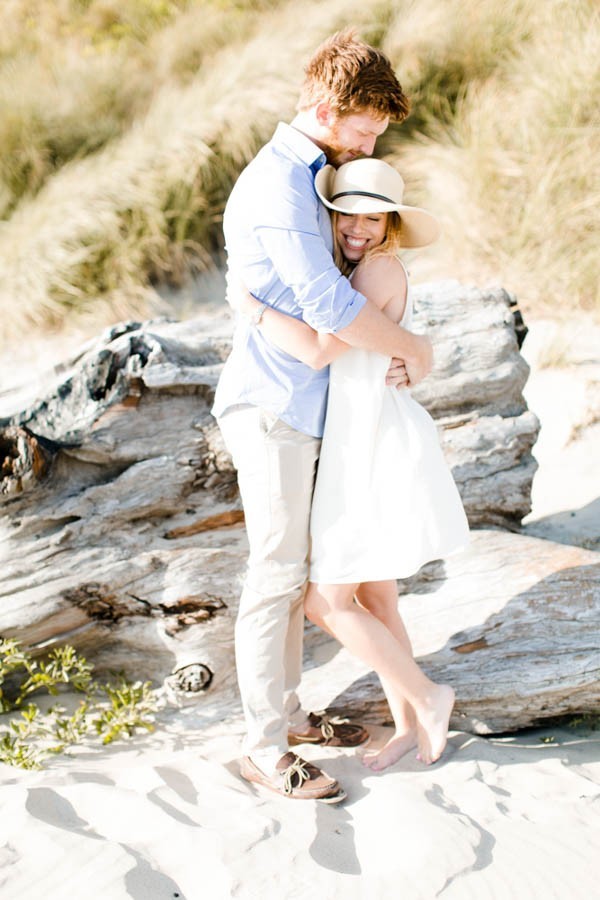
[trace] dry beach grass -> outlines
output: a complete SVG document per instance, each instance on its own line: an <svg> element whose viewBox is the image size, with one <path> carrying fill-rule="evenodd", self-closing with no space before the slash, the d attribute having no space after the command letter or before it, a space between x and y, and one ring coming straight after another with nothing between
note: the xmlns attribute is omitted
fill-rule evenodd
<svg viewBox="0 0 600 900"><path fill-rule="evenodd" d="M480 282L492 278L518 293L526 309L598 308L596 257L600 186L597 166L590 164L599 149L600 13L592 0L511 0L510 4L385 0L366 4L350 0L306 4L298 29L298 3L167 0L64 0L52 5L41 0L11 0L9 23L0 43L0 81L4 114L0 123L0 202L5 220L0 231L2 339L18 338L31 329L62 328L78 319L91 327L133 314L146 315L156 304L161 283L181 284L191 272L210 268L221 247L220 220L224 201L237 173L271 132L276 120L291 116L303 61L324 35L349 22L389 53L414 103L414 114L403 127L390 129L378 152L402 160L409 177L409 201L426 203L440 214L446 226L444 241L414 264L414 275L467 277Z"/></svg>

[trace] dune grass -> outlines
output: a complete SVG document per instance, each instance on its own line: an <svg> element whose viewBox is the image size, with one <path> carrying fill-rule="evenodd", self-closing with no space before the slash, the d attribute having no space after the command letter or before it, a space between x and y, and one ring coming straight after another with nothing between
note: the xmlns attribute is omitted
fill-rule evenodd
<svg viewBox="0 0 600 900"><path fill-rule="evenodd" d="M248 32L266 9L276 5L275 0L54 0L8 0L10 8L9 27L0 39L0 203L0 216L6 218L22 197L34 195L48 179L70 160L83 158L124 134L134 121L148 111L156 91L169 82L184 84L193 78L201 65L219 48Z"/></svg>
<svg viewBox="0 0 600 900"><path fill-rule="evenodd" d="M177 284L192 263L199 269L210 265L210 253L219 241L222 207L238 172L268 137L279 118L292 115L303 63L314 46L351 16L358 21L369 12L358 0L333 0L325 6L314 2L308 8L310 25L298 32L296 7L291 3L261 17L261 29L216 51L188 85L168 83L158 91L146 116L98 153L63 167L34 197L20 202L0 236L0 256L6 261L0 281L0 304L11 313L3 319L4 332L21 330L29 323L54 326L74 311L112 318L144 312L156 297L151 282L165 278ZM11 304L15 295L20 298L18 305Z"/></svg>
<svg viewBox="0 0 600 900"><path fill-rule="evenodd" d="M506 0L501 5L494 0L470 2L463 0L419 0L399 5L382 42L383 49L391 57L410 93L413 111L408 123L409 134L437 132L441 123L452 127L460 101L471 86L483 83L504 67L522 47L528 45L535 27L535 16L541 5L539 0Z"/></svg>
<svg viewBox="0 0 600 900"><path fill-rule="evenodd" d="M444 221L444 239L426 257L425 275L499 281L520 296L526 307L599 309L597 279L598 170L600 22L593 0L448 0L335 0L305 4L298 28L298 3L286 0L9 0L10 22L0 39L0 98L6 114L0 118L0 214L6 218L0 233L0 338L18 337L31 328L59 327L85 315L100 324L115 318L148 314L157 298L157 282L181 283L191 271L209 267L220 252L220 222L225 199L239 171L271 133L278 119L292 116L303 63L324 36L349 23L388 52L413 103L413 116L402 126L389 128L377 152L400 162L409 187L407 200L432 207Z"/></svg>
<svg viewBox="0 0 600 900"><path fill-rule="evenodd" d="M488 79L467 85L450 123L441 123L402 154L407 169L421 176L425 195L444 223L444 238L437 257L439 267L462 277L500 281L518 292L525 308L549 311L600 310L598 270L600 175L597 163L600 153L600 11L586 0L549 2L536 18L531 10L532 32Z"/></svg>

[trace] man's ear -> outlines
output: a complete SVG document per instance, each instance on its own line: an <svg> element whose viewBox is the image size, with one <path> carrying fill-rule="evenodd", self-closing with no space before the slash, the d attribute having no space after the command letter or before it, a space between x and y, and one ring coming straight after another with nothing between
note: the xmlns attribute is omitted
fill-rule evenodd
<svg viewBox="0 0 600 900"><path fill-rule="evenodd" d="M316 105L315 113L318 124L323 127L328 128L332 125L335 119L335 114L329 102L330 101L322 100Z"/></svg>

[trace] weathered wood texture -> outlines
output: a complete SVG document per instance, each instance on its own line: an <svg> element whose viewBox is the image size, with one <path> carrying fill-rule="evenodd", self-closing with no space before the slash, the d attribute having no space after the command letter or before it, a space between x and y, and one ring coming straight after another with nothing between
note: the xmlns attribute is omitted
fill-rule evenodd
<svg viewBox="0 0 600 900"><path fill-rule="evenodd" d="M217 675L215 683L233 681L231 609L235 607L245 551L231 550L226 533L209 527L240 516L235 473L209 409L220 367L229 350L229 335L206 338L202 324L161 323L142 325L127 324L111 329L39 387L39 399L27 410L16 414L1 435L2 491L0 498L0 635L19 637L28 646L47 649L66 640L81 648L101 669L122 668L130 675L161 679L172 669L200 662ZM169 538L171 529L203 524L210 529L193 537Z"/></svg>
<svg viewBox="0 0 600 900"><path fill-rule="evenodd" d="M539 431L539 420L527 408L522 392L529 373L528 365L517 350L522 331L518 316L515 324L510 295L501 289L485 291L451 282L421 285L415 289L415 330L427 333L434 343L436 364L433 374L413 391L415 398L425 406L440 426L443 448L461 494L471 525L495 524L504 527L516 527L530 510L531 485L537 465L530 452Z"/></svg>
<svg viewBox="0 0 600 900"><path fill-rule="evenodd" d="M67 640L83 649L99 668L122 668L130 674L161 680L169 671L193 664L214 675L212 689L233 684L232 630L245 554L243 529L228 526L241 516L234 471L210 411L216 381L230 346L230 324L152 322L117 325L38 383L37 400L0 422L0 635L17 637L34 650ZM437 370L416 392L438 421L444 447L472 523L515 527L529 510L531 482L536 467L530 452L539 426L521 396L528 369L518 351L511 300L504 290L482 291L448 282L417 289L417 328L430 332L436 345Z"/></svg>

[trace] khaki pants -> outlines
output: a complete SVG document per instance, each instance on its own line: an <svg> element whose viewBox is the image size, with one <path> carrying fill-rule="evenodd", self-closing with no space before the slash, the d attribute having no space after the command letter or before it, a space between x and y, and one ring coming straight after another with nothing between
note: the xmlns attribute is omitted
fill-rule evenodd
<svg viewBox="0 0 600 900"><path fill-rule="evenodd" d="M219 421L221 432L238 472L238 482L244 508L250 553L235 631L236 665L247 730L243 751L261 768L269 770L288 749L288 726L299 727L306 719L297 695L302 670L303 602L308 575L310 508L321 441L292 428L271 414L257 407L247 406L228 411Z"/></svg>

